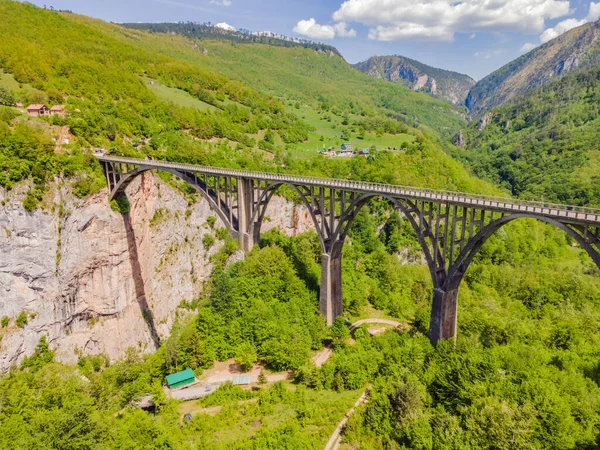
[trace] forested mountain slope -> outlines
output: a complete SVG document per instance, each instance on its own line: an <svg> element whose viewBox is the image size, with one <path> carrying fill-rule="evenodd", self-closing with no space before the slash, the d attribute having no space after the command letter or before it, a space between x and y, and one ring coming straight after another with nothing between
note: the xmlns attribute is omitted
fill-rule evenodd
<svg viewBox="0 0 600 450"><path fill-rule="evenodd" d="M124 258L124 275L131 283L134 261L146 253L126 249L140 242L156 247L155 232L169 231L155 258L161 262L148 270L151 283L167 283L160 269L183 251L191 263L180 266L189 280L198 276L198 263L213 270L198 298L169 298L178 319L155 353L148 354L134 341L119 362L81 349L76 367L54 362L53 345L32 322L38 311L14 311L0 300L0 346L11 332L41 336L36 350L0 379L0 448L102 448L241 449L322 448L338 422L367 386L374 387L369 402L356 410L343 435L344 445L352 448L492 449L593 449L600 444L600 274L593 261L560 230L526 219L508 224L489 239L474 259L460 288L457 343L443 343L434 349L427 338L433 284L411 224L382 201L373 201L358 213L342 253L344 317L328 329L318 311L321 248L315 232L287 237L275 231L263 233L261 243L241 260L235 242L214 216L198 216L193 205L208 212L208 203L165 176L167 182L186 192L175 199L173 189L149 189L156 179L149 175L143 184L145 233L107 206L104 194L96 196L99 210L120 225L122 252L106 238L107 261ZM449 132L466 124L451 106L405 88L360 74L335 56L308 49L191 40L175 35L149 34L74 15L46 11L23 3L0 0L0 81L3 103L30 102L66 103L68 118L30 118L13 106L0 106L0 217L17 217L28 226L38 206L50 211L44 227L57 233L52 246L69 249L69 242L61 243L61 228L71 214L61 196L66 189L83 198L105 184L89 146L113 147L113 153L255 169L284 171L489 193L496 192L488 183L470 177L462 166L441 151L434 128ZM228 383L202 401L182 402L168 398L163 389L166 374L191 367L199 377L217 360L248 367L261 360L268 370L294 370L294 379L243 390ZM298 149L313 132L315 117L351 133L351 128L408 142L405 153L379 152L375 158L300 158ZM590 132L597 113L597 74L573 84L557 102L571 118L564 124L570 132ZM371 315L394 317L406 326L372 336L366 325L354 331L352 338L344 321ZM553 91L541 91L540 102L522 120L533 131L562 111L551 107ZM1 250L22 249L28 237L6 219L0 229ZM98 236L90 232L104 222L80 220L62 235L92 245ZM2 264L2 282L14 292L32 279L20 268L8 272ZM48 310L70 309L85 317L85 299L74 306L74 295L49 300ZM109 287L120 281L110 269L97 275L97 252L89 250L93 277ZM487 124L481 137L475 127L467 131L469 143L484 142L486 127L494 138L505 136L503 128ZM311 353L331 343L334 355L320 369L311 363ZM69 129L74 141L58 148L52 140L56 127ZM44 196L43 184L57 175L57 195ZM66 258L59 253L46 272L59 271ZM504 113L521 127L505 133L524 131L517 111ZM138 320L150 322L152 309L137 309ZM33 185L23 206L14 200ZM150 413L139 408L141 400L151 399ZM131 294L137 302L137 278ZM553 148L542 132L540 142Z"/></svg>
<svg viewBox="0 0 600 450"><path fill-rule="evenodd" d="M494 107L516 101L530 90L555 80L569 73L591 67L600 63L600 21L589 23L573 29L523 55L482 79L472 88L466 100L466 105L469 109L471 116L475 117Z"/></svg>
<svg viewBox="0 0 600 450"><path fill-rule="evenodd" d="M409 58L393 55L395 56L374 56L367 60L354 65L355 68L373 77L387 80L404 86L416 91L422 91L434 97L439 98L458 106L462 106L471 88L476 82L467 75L451 71L435 68Z"/></svg>
<svg viewBox="0 0 600 450"><path fill-rule="evenodd" d="M225 75L244 82L253 87L270 93L277 97L314 102L319 101L341 108L378 109L413 126L426 125L429 129L443 132L458 127L464 121L458 110L445 103L405 88L374 79L353 69L350 65L334 52L325 52L301 48L286 48L262 44L235 44L212 39L189 39L179 36L156 34L149 36L133 30L121 33L147 47ZM146 25L147 29L152 29L152 25Z"/></svg>
<svg viewBox="0 0 600 450"><path fill-rule="evenodd" d="M464 119L452 113L449 105L400 87L389 86L400 95L387 97L378 90L377 81L355 71L338 57L302 48L289 48L210 41L208 58L193 41L179 36L149 34L66 13L58 13L18 2L2 0L0 4L3 25L0 29L0 84L8 88L14 102L30 103L67 104L67 118L30 118L13 107L2 107L0 153L5 170L0 179L2 186L8 187L28 177L35 168L37 176L27 203L32 209L42 199L44 180L56 173L78 174L78 193L86 195L102 187L102 175L79 149L94 147L112 148L115 153L265 170L282 170L282 162L286 171L435 186L461 190L489 191L490 187L470 177L462 167L441 151L438 138L431 127L449 132L464 124ZM399 147L405 144L412 150L402 155L388 155L374 161L331 161L320 157L314 149L323 142L324 133L338 147L347 132L354 139L362 133L364 139L394 142ZM60 127L67 127L74 139L56 152L51 141ZM261 90L268 87L272 94L266 94L227 76L236 74ZM339 73L340 80L314 77L314 71L323 71L333 77ZM294 157L307 144L313 149L301 159ZM18 149L24 139L34 151L23 152ZM380 104L388 102L399 105L397 111ZM400 159L400 164L388 164L389 157ZM261 53L263 63L255 63ZM359 89L365 79L366 89Z"/></svg>
<svg viewBox="0 0 600 450"><path fill-rule="evenodd" d="M479 122L472 125L462 133L465 141L465 155L477 175L510 189L513 194L522 197L574 204L600 206L600 66L592 69L569 75L535 90L529 96L510 105L495 108L485 114Z"/></svg>

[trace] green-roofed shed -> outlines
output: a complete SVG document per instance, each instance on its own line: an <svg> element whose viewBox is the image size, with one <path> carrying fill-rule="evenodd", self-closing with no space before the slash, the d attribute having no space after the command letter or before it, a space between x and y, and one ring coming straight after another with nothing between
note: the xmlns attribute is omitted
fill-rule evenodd
<svg viewBox="0 0 600 450"><path fill-rule="evenodd" d="M195 375L192 369L186 369L186 370L179 372L166 376L167 382L170 388L175 388L187 385L193 383L195 380Z"/></svg>

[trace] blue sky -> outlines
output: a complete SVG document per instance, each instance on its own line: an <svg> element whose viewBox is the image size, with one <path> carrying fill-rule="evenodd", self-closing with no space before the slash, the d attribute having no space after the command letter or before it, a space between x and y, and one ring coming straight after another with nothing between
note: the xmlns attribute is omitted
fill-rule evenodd
<svg viewBox="0 0 600 450"><path fill-rule="evenodd" d="M600 0L596 3L585 0L311 0L58 0L39 1L34 4L52 6L57 9L69 9L75 12L115 22L210 21L214 23L225 22L237 28L245 28L255 31L271 31L291 36L306 38L335 45L349 62L354 63L375 55L397 54L407 56L437 67L458 71L479 79L532 48L572 28L600 17Z"/></svg>

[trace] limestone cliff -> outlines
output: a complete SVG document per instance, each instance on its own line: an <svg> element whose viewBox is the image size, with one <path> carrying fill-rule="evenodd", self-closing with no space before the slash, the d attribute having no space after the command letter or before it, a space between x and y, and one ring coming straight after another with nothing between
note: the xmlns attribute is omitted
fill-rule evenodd
<svg viewBox="0 0 600 450"><path fill-rule="evenodd" d="M470 115L474 118L497 106L518 102L526 95L530 94L533 90L557 80L568 74L597 66L600 62L600 21L589 23L570 30L510 62L479 81L472 88L465 102L470 111Z"/></svg>
<svg viewBox="0 0 600 450"><path fill-rule="evenodd" d="M106 190L84 201L73 196L68 187L57 182L46 199L47 209L28 212L21 206L22 191L0 192L0 317L9 317L8 325L0 329L0 371L4 371L33 351L41 336L46 335L61 362L75 362L80 354L106 353L111 359L120 358L128 347L136 346L145 351L153 351L159 339L167 336L176 316L178 304L202 296L203 286L211 272L210 255L216 251L217 245L206 251L202 243L203 235L214 232L206 222L208 216L214 215L207 202L200 199L191 207L178 191L151 174L147 174L132 183L127 190L131 211L125 216L110 210ZM306 210L275 196L267 211L263 230L280 226L288 235L306 231L313 226ZM17 325L18 316L28 319L26 324Z"/></svg>
<svg viewBox="0 0 600 450"><path fill-rule="evenodd" d="M439 98L453 104L462 106L470 89L475 83L469 76L446 70L435 68L402 56L375 56L363 62L358 63L354 67L372 77L384 79L388 81L403 85L415 91L422 91L434 97Z"/></svg>

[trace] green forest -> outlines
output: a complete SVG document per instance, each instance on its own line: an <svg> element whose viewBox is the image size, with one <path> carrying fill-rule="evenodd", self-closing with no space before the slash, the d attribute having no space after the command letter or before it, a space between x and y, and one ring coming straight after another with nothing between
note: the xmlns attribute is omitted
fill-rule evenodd
<svg viewBox="0 0 600 450"><path fill-rule="evenodd" d="M241 260L232 261L238 245L224 228L216 228L203 244L217 249L210 259L213 268L200 298L183 299L170 334L152 354L133 347L118 361L103 355L79 355L77 365L57 362L52 343L42 336L35 351L0 377L0 449L322 449L341 419L367 389L369 402L358 405L343 431L341 449L599 449L600 445L600 269L563 231L531 220L512 221L488 240L470 266L460 287L457 341L431 345L428 336L433 282L411 225L384 200L372 200L356 217L343 250L343 315L329 328L319 312L321 247L316 232L287 236L280 229L262 233L260 243ZM46 196L58 176L82 201L105 188L105 178L91 150L104 147L112 154L227 167L387 183L600 206L599 70L590 68L539 88L515 104L497 107L469 124L459 108L356 71L337 54L308 45L288 46L268 41L242 42L183 27L180 34L161 34L181 27L132 29L73 14L42 9L26 3L0 0L0 192L22 189L25 213L53 208ZM233 359L245 369L264 362L266 374L291 371L290 379L270 383L263 379L247 391L227 382L207 397L186 402L166 398L164 376L190 367L198 377L219 362ZM306 149L345 137L376 146L371 158L326 159ZM28 117L17 104L67 105L66 117ZM402 326L371 334L368 324L350 330L349 323L372 317L397 320ZM26 314L0 318L0 342L13 323L18 330L28 323ZM310 358L329 345L334 352L320 368ZM73 141L58 146L57 137L67 128ZM460 130L464 143L459 149L449 142ZM137 407L145 396L153 401L149 411ZM381 149L397 142L402 152ZM126 213L125 202L112 207Z"/></svg>
<svg viewBox="0 0 600 450"><path fill-rule="evenodd" d="M485 127L481 121L464 131L465 151L457 153L466 160L476 175L508 189L516 196L532 199L542 199L561 203L600 206L600 92L600 70L596 68L566 76L560 80L535 90L531 95L514 104L495 108L484 115Z"/></svg>

